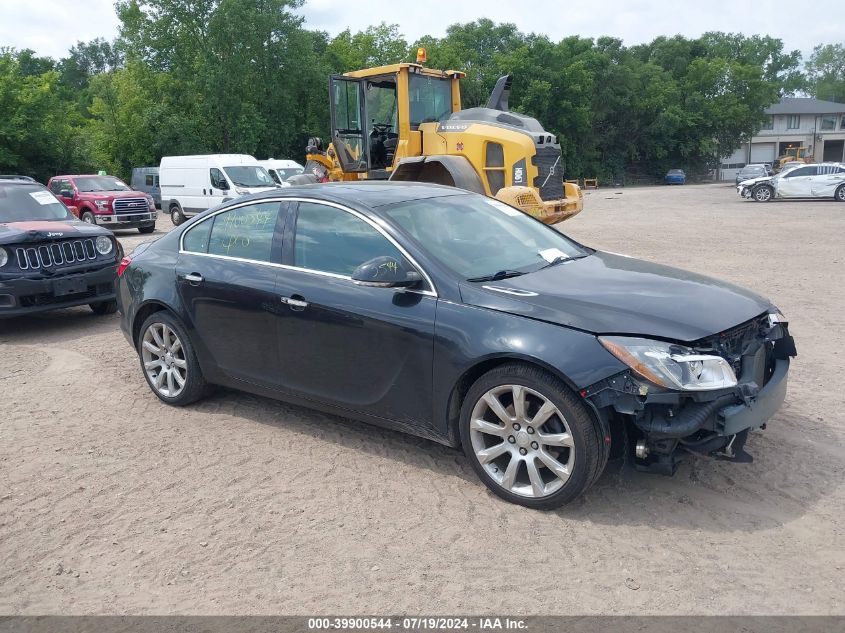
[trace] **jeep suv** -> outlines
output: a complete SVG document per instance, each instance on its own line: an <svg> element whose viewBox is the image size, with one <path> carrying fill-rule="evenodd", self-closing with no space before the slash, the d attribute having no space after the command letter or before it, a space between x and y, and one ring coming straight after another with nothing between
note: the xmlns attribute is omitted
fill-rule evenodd
<svg viewBox="0 0 845 633"><path fill-rule="evenodd" d="M143 192L136 191L114 176L98 175L65 175L52 177L47 184L50 191L67 205L78 209L78 217L85 222L104 226L113 230L137 228L140 233L152 233L155 229L157 213L153 197Z"/></svg>
<svg viewBox="0 0 845 633"><path fill-rule="evenodd" d="M123 251L110 231L78 220L59 199L41 184L22 179L2 179L0 183L0 318L19 316L47 310L88 304L96 314L110 314L116 311L115 290L116 271Z"/></svg>

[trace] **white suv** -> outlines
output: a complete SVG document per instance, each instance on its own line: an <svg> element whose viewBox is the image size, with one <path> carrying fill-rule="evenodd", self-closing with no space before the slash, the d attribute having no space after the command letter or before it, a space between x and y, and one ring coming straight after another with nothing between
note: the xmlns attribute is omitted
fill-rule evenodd
<svg viewBox="0 0 845 633"><path fill-rule="evenodd" d="M736 189L743 198L750 198L758 202L767 202L776 198L833 198L838 201L845 202L845 163L822 163L798 166L781 172L776 176L756 178L740 182Z"/></svg>

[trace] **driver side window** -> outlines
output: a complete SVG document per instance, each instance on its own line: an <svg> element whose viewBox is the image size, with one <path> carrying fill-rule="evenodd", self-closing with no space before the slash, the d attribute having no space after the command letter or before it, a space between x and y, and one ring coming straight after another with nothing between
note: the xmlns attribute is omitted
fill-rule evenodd
<svg viewBox="0 0 845 633"><path fill-rule="evenodd" d="M223 174L219 169L215 168L210 168L210 182L212 187L223 190L228 188L225 178Z"/></svg>
<svg viewBox="0 0 845 633"><path fill-rule="evenodd" d="M295 234L294 255L294 265L304 269L346 276L350 276L359 265L376 257L388 256L401 261L404 257L394 244L387 239L371 225L353 214L338 208L316 203L300 202Z"/></svg>

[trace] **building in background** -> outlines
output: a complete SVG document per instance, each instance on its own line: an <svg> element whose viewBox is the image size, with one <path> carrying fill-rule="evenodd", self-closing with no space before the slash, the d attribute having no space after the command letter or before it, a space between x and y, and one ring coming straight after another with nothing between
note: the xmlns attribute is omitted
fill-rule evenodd
<svg viewBox="0 0 845 633"><path fill-rule="evenodd" d="M733 181L738 171L747 164L765 163L771 165L777 157L785 154L788 148L806 147L816 162L845 162L845 104L809 98L785 97L778 103L771 106L765 110L769 122L750 141L727 158L722 160L719 176L721 180Z"/></svg>

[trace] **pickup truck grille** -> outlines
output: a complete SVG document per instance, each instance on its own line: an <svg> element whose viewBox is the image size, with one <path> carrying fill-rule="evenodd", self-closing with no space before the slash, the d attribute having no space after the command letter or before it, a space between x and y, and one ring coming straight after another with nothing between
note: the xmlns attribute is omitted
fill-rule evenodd
<svg viewBox="0 0 845 633"><path fill-rule="evenodd" d="M553 146L537 147L535 156L532 157L532 163L538 168L538 175L534 180L534 185L539 191L540 196L543 201L555 200L564 198L563 171L560 148Z"/></svg>
<svg viewBox="0 0 845 633"><path fill-rule="evenodd" d="M149 205L146 198L117 198L113 200L112 206L114 213L118 214L123 213L130 213L149 212Z"/></svg>
<svg viewBox="0 0 845 633"><path fill-rule="evenodd" d="M75 240L68 240L34 246L18 247L15 251L18 266L22 270L35 270L60 267L66 265L78 264L97 259L97 255L93 237Z"/></svg>

